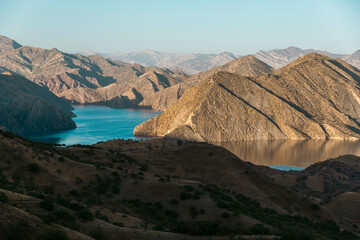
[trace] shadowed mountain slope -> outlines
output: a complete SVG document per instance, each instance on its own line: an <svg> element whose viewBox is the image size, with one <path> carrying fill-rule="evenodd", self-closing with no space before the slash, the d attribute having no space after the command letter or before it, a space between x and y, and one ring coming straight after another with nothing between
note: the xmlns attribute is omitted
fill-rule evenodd
<svg viewBox="0 0 360 240"><path fill-rule="evenodd" d="M69 129L77 127L71 119L73 115L71 106L61 99L60 99L46 89L41 87L22 77L17 75L13 75L9 73L0 74L0 126L4 127L15 133L38 133L50 131Z"/></svg>

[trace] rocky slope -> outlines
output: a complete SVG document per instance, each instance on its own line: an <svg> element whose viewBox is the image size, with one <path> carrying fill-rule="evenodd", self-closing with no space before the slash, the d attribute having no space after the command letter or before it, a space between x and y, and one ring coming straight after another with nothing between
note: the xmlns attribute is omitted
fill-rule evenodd
<svg viewBox="0 0 360 240"><path fill-rule="evenodd" d="M13 132L22 134L33 133L38 133L75 128L75 123L70 119L73 115L71 106L61 99L60 99L46 89L41 87L22 77L17 75L13 75L9 73L1 73L0 78L0 126L5 128Z"/></svg>
<svg viewBox="0 0 360 240"><path fill-rule="evenodd" d="M138 136L157 136L181 139L212 142L257 139L359 139L360 95L359 85L360 77L360 71L345 62L314 53L305 56L279 70L276 75L267 74L254 78L246 77L226 72L218 72L187 91L178 101L162 114L139 125L134 129L134 134Z"/></svg>
<svg viewBox="0 0 360 240"><path fill-rule="evenodd" d="M250 55L235 59L224 65L217 67L211 68L210 70L196 74L178 84L173 85L165 90L154 93L151 98L152 105L155 106L157 110L165 111L169 107L175 103L188 89L204 80L214 74L218 72L222 71L239 74L240 75L250 77L255 77L259 76L263 74L269 74L274 72L274 69L263 62L254 57ZM141 104L146 105L148 101L144 100ZM151 105L150 101L147 105Z"/></svg>
<svg viewBox="0 0 360 240"><path fill-rule="evenodd" d="M21 45L15 41L11 39L4 36L1 36L0 34L0 52L3 51L11 50L21 47Z"/></svg>
<svg viewBox="0 0 360 240"><path fill-rule="evenodd" d="M119 60L133 64L137 63L144 66L155 66L161 68L179 69L184 72L188 74L195 74L200 72L209 70L211 68L223 65L232 60L237 58L238 56L228 52L223 52L219 54L198 54L196 53L186 54L166 53L150 50L144 50L144 51L128 53L120 53L122 52L108 54L104 53L98 53L98 54L115 60ZM85 51L81 54L94 54L94 52L90 51Z"/></svg>
<svg viewBox="0 0 360 240"><path fill-rule="evenodd" d="M77 145L64 148L41 143L34 143L5 132L0 132L0 182L0 192L4 193L10 201L0 204L2 212L16 214L9 203L43 219L51 227L60 225L93 237L93 230L99 231L107 239L210 239L224 239L234 235L240 237L250 234L252 239L271 239L293 230L298 234L308 234L320 239L331 239L335 237L348 236L341 239L354 239L352 235L346 235L338 229L336 216L321 207L313 209L313 201L290 190L276 183L223 148L201 143L179 143L162 140L139 141L115 140L88 146ZM0 216L0 230L6 221L11 224L8 219ZM296 229L287 229L289 223Z"/></svg>
<svg viewBox="0 0 360 240"><path fill-rule="evenodd" d="M325 51L316 50L312 49L306 49L304 50L299 48L293 47L289 47L286 49L277 49L266 51L262 50L255 54L254 56L264 62L276 69L283 67L301 57L310 53L316 53L324 55L333 58L340 58L350 64L360 69L360 50L359 50L352 54L336 54Z"/></svg>
<svg viewBox="0 0 360 240"><path fill-rule="evenodd" d="M0 51L0 71L7 71L22 75L39 85L46 87L52 92L58 96L77 103L85 104L89 103L96 104L103 104L121 108L126 107L137 107L143 100L147 100L148 107L152 108L151 95L156 92L161 91L188 78L188 76L180 71L171 71L167 69L161 69L153 67L146 67L136 64L131 65L119 61L113 62L98 55L93 55L86 57L76 54L67 54L55 49L50 50L30 47L26 46L14 48L9 48L5 51Z"/></svg>

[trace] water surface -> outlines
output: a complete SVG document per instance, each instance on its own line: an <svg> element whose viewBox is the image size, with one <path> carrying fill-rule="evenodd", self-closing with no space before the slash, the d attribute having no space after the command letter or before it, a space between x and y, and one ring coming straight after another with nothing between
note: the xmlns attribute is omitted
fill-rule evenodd
<svg viewBox="0 0 360 240"><path fill-rule="evenodd" d="M300 170L316 162L346 154L360 155L360 141L320 140L308 140L304 141L284 140L273 140L269 141L263 140L255 140L253 141L223 142L216 144L226 148L243 160L251 162L258 165L264 165L283 170ZM159 113L146 110L116 109L107 107L97 106L81 106L74 106L74 112L77 116L74 120L77 126L76 129L59 132L36 137L29 137L33 140L70 145L73 144L93 144L102 141L121 138L125 139L134 138L133 133L135 126L159 114Z"/></svg>
<svg viewBox="0 0 360 240"><path fill-rule="evenodd" d="M75 129L57 132L40 136L26 136L30 139L37 141L70 145L75 144L92 144L103 141L122 138L122 139L134 138L133 133L134 127L145 121L158 115L160 113L147 110L117 109L102 106L76 105L73 112L78 116L73 119L77 126L77 128Z"/></svg>
<svg viewBox="0 0 360 240"><path fill-rule="evenodd" d="M216 144L226 148L240 158L245 161L251 162L257 165L264 165L283 170L301 170L316 162L322 161L342 155L349 154L360 156L360 141L328 140L300 140L302 141L294 140L254 140L252 141L224 142Z"/></svg>

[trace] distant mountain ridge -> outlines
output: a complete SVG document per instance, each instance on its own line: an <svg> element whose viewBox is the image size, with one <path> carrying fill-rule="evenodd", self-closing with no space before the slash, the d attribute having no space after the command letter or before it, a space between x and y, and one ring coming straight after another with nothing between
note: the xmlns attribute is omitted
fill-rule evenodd
<svg viewBox="0 0 360 240"><path fill-rule="evenodd" d="M192 53L188 54L166 53L150 50L145 50L137 52L126 53L122 52L110 53L98 53L91 50L86 50L78 53L86 56L96 54L115 60L119 60L133 64L135 63L146 66L150 66L163 67L171 69L177 68L186 73L191 75L206 71L212 68L223 65L242 56L227 52L223 52L219 54L204 54ZM285 49L275 49L267 51L262 50L252 55L272 67L276 69L280 68L292 62L301 57L310 53L318 53L335 59L339 58L360 69L360 49L352 54L336 54L326 51L307 49L304 50L296 47L291 46Z"/></svg>
<svg viewBox="0 0 360 240"><path fill-rule="evenodd" d="M324 55L335 59L339 58L352 65L360 69L360 49L352 54L336 54L325 51L310 49L305 49L305 50L292 46L285 49L275 49L267 51L262 50L254 54L255 57L271 66L276 69L283 67L301 57L311 53L316 53Z"/></svg>
<svg viewBox="0 0 360 240"><path fill-rule="evenodd" d="M113 60L118 60L132 64L139 64L145 66L153 66L161 68L178 69L188 74L195 74L204 71L206 71L211 68L220 66L225 64L230 61L239 57L236 55L229 52L223 52L219 54L206 54L192 53L188 54L166 53L150 50L145 50L137 52L127 53L120 52L112 53L97 53L91 50L86 50L78 53L85 55L99 54L100 55L109 58Z"/></svg>

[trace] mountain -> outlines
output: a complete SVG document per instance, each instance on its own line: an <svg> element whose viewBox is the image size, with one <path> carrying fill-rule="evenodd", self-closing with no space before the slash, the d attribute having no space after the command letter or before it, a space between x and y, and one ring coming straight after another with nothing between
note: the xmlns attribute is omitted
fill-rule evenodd
<svg viewBox="0 0 360 240"><path fill-rule="evenodd" d="M343 56L342 59L346 62L347 62L352 65L360 69L360 50L358 50L352 54L348 54Z"/></svg>
<svg viewBox="0 0 360 240"><path fill-rule="evenodd" d="M146 67L136 64L130 64L119 61L111 61L99 55L92 55L87 57L77 54L67 54L55 49L44 49L24 46L18 48L0 52L0 71L6 71L22 75L39 85L47 88L57 96L76 103L87 104L101 104L119 108L130 107L138 107L142 101L147 101L146 108L153 108L151 98L151 94L162 90L185 80L189 77L182 72L177 70L160 69L155 67Z"/></svg>
<svg viewBox="0 0 360 240"><path fill-rule="evenodd" d="M199 73L194 75L189 78L162 91L154 93L151 98L152 104L154 106L159 110L164 111L178 100L185 92L188 89L206 79L212 75L220 71L224 71L238 74L243 76L254 77L260 76L260 75L274 72L274 69L249 54L248 56L242 57L235 59L224 65L217 67L212 68L208 71ZM148 102L144 101L140 104L145 104Z"/></svg>
<svg viewBox="0 0 360 240"><path fill-rule="evenodd" d="M178 69L182 71L187 74L195 74L209 69L215 67L220 66L234 59L238 58L238 56L228 52L223 52L219 54L198 54L196 53L186 54L166 53L150 50L144 50L139 52L125 53L120 52L116 53L98 53L101 55L108 58L115 60L119 60L133 64L139 64L145 66L155 66L161 68ZM88 50L80 53L94 53Z"/></svg>
<svg viewBox="0 0 360 240"><path fill-rule="evenodd" d="M312 49L307 49L303 50L299 48L291 46L286 49L276 49L268 51L264 51L262 50L255 54L254 55L255 57L271 66L276 69L280 68L292 62L301 57L310 53L316 53L324 55L333 58L340 58L350 64L360 69L360 49L353 54L336 54L325 51L316 50Z"/></svg>
<svg viewBox="0 0 360 240"><path fill-rule="evenodd" d="M25 134L32 133L38 133L75 128L75 124L71 119L73 115L71 106L61 99L60 99L46 89L41 87L22 77L17 75L13 75L7 72L0 74L0 126L5 128L15 133Z"/></svg>
<svg viewBox="0 0 360 240"><path fill-rule="evenodd" d="M11 39L4 36L1 36L0 34L0 52L3 51L11 50L16 49L20 47L21 47L21 45L15 41Z"/></svg>
<svg viewBox="0 0 360 240"><path fill-rule="evenodd" d="M321 206L313 207L317 203L312 200L278 184L249 164L244 162L223 148L208 144L198 143L180 143L163 140L134 141L130 140L114 140L91 145L78 145L63 147L29 141L0 130L0 181L1 210L0 225L2 233L18 220L22 219L32 226L34 222L43 226L41 218L48 228L72 229L82 235L92 236L96 239L187 239L194 240L239 238L252 234L251 239L272 239L289 233L314 237L304 239L355 239L352 234L340 231L339 227L345 228L346 224L339 222L337 217ZM35 231L29 236L37 236L41 231ZM24 231L18 231L19 234L25 235Z"/></svg>
<svg viewBox="0 0 360 240"><path fill-rule="evenodd" d="M181 98L165 112L137 126L134 131L135 136L156 136L195 141L206 141L211 142L259 139L359 139L360 135L359 123L360 115L360 71L341 60L335 60L319 54L312 53L301 58L277 71L277 75L265 74L255 78L246 77L226 72L218 72L185 92Z"/></svg>

